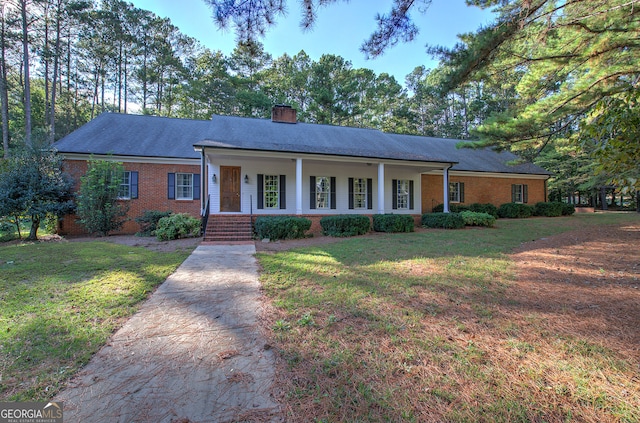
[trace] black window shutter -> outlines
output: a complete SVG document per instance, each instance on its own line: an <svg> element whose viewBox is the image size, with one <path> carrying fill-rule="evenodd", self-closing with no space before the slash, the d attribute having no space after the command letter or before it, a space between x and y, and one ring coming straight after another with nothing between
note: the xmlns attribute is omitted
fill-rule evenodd
<svg viewBox="0 0 640 423"><path fill-rule="evenodd" d="M258 188L257 197L257 209L264 209L264 175L262 174L257 174L257 190Z"/></svg>
<svg viewBox="0 0 640 423"><path fill-rule="evenodd" d="M348 188L349 192L348 203L348 208L350 209L354 209L354 178L348 178L348 182L349 186Z"/></svg>
<svg viewBox="0 0 640 423"><path fill-rule="evenodd" d="M409 182L409 209L412 210L414 209L414 182L415 181L411 180Z"/></svg>
<svg viewBox="0 0 640 423"><path fill-rule="evenodd" d="M168 173L168 199L175 199L175 173Z"/></svg>
<svg viewBox="0 0 640 423"><path fill-rule="evenodd" d="M314 176L310 176L310 209L316 209L316 177Z"/></svg>
<svg viewBox="0 0 640 423"><path fill-rule="evenodd" d="M392 182L392 209L397 209L398 198L397 197L397 188L398 184L396 179L393 179Z"/></svg>
<svg viewBox="0 0 640 423"><path fill-rule="evenodd" d="M528 203L528 185L522 185L522 189L523 203Z"/></svg>
<svg viewBox="0 0 640 423"><path fill-rule="evenodd" d="M372 178L368 178L367 181L367 208L371 210L373 208L372 203L372 197L373 185Z"/></svg>
<svg viewBox="0 0 640 423"><path fill-rule="evenodd" d="M511 202L515 202L516 200L516 185L514 184L512 184L511 189L511 195L512 197Z"/></svg>
<svg viewBox="0 0 640 423"><path fill-rule="evenodd" d="M279 187L280 189L279 195L280 205L280 209L286 209L286 175L280 175Z"/></svg>
<svg viewBox="0 0 640 423"><path fill-rule="evenodd" d="M201 186L200 174L193 174L192 179L193 177L193 200L199 200L201 196L200 188Z"/></svg>
<svg viewBox="0 0 640 423"><path fill-rule="evenodd" d="M459 199L460 203L464 203L464 183L460 182L459 185Z"/></svg>
<svg viewBox="0 0 640 423"><path fill-rule="evenodd" d="M130 185L131 183L130 191L130 195L131 199L136 199L138 198L139 176L137 171L131 171L130 174Z"/></svg>
<svg viewBox="0 0 640 423"><path fill-rule="evenodd" d="M330 203L331 209L336 209L336 178L331 176L330 181Z"/></svg>

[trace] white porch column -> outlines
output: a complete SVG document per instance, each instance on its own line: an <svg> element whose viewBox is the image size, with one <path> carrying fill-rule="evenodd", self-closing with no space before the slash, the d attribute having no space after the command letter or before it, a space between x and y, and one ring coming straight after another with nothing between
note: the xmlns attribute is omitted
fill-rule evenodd
<svg viewBox="0 0 640 423"><path fill-rule="evenodd" d="M450 166L444 168L443 177L443 183L444 199L443 203L444 207L443 212L445 213L449 213L449 173L448 173Z"/></svg>
<svg viewBox="0 0 640 423"><path fill-rule="evenodd" d="M302 207L303 183L302 166L302 159L297 157L296 162L296 214L301 215L303 210Z"/></svg>
<svg viewBox="0 0 640 423"><path fill-rule="evenodd" d="M384 163L379 163L378 166L378 214L385 214L385 205L384 203L385 193L384 184L385 186L384 167Z"/></svg>

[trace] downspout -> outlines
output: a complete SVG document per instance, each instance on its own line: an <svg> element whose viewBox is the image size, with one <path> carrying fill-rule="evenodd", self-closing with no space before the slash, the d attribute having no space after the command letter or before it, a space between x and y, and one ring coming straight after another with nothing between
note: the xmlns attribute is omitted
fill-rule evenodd
<svg viewBox="0 0 640 423"><path fill-rule="evenodd" d="M205 210L205 205L207 201L206 194L208 190L207 184L208 178L206 174L206 161L205 150L203 146L200 151L201 151L201 170L200 174L201 182L201 216L204 216Z"/></svg>
<svg viewBox="0 0 640 423"><path fill-rule="evenodd" d="M454 166L452 165L454 164L449 164L448 166L444 168L443 173L443 193L444 191L443 211L444 213L448 213L450 212L449 207L449 169Z"/></svg>

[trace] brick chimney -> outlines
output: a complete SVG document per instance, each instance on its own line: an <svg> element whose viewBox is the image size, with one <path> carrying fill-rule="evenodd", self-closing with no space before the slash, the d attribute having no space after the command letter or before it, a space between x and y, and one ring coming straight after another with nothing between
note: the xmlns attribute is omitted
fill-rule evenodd
<svg viewBox="0 0 640 423"><path fill-rule="evenodd" d="M293 124L297 123L297 119L296 114L297 114L297 110L288 105L274 105L272 108L272 122L289 123L293 123Z"/></svg>

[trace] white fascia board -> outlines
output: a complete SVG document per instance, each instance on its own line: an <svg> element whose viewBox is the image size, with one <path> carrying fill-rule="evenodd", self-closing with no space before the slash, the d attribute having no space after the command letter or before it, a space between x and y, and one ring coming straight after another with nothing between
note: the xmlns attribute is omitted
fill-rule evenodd
<svg viewBox="0 0 640 423"><path fill-rule="evenodd" d="M349 156L286 152L282 152L255 150L241 150L211 147L198 147L196 151L204 150L207 155L215 157L227 157L241 158L245 157L258 158L291 159L301 158L304 160L310 160L355 163L383 163L387 165L422 167L426 167L430 169L443 169L455 164L450 162L413 161L407 160L366 157Z"/></svg>
<svg viewBox="0 0 640 423"><path fill-rule="evenodd" d="M469 176L480 177L503 178L522 178L529 179L544 180L549 179L551 175L538 174L522 173L510 173L488 172L471 171L449 170L449 176ZM443 175L443 170L434 170L426 173L426 174L437 175Z"/></svg>
<svg viewBox="0 0 640 423"><path fill-rule="evenodd" d="M108 155L77 153L62 153L58 152L58 154L67 160L82 160L82 161L94 159L127 163L133 162L138 163L165 164L175 164L196 165L200 165L202 159L198 158L190 159L182 158L160 157L136 156Z"/></svg>

